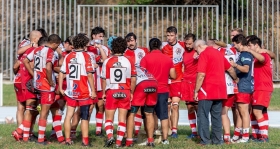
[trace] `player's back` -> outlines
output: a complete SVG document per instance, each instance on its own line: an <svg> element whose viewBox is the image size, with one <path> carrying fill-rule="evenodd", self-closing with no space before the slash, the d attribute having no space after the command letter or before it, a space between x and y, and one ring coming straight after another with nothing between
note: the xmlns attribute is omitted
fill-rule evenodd
<svg viewBox="0 0 280 149"><path fill-rule="evenodd" d="M88 80L88 73L93 73L93 69L90 56L88 53L84 52L80 51L82 52L72 52L68 54L65 58L63 63L61 67L61 72L65 73L66 74L67 86L65 93L68 97L78 99L76 100L83 99L88 99L91 94L92 89L90 87Z"/></svg>
<svg viewBox="0 0 280 149"><path fill-rule="evenodd" d="M148 52L147 48L137 48L134 50L127 49L124 54L124 56L130 59L133 64L135 64L135 66L139 66L140 64L141 59L145 56Z"/></svg>
<svg viewBox="0 0 280 149"><path fill-rule="evenodd" d="M135 67L129 59L124 56L112 56L104 61L102 68L102 72L101 77L104 79L106 79L106 90L109 89L118 89L129 90L131 85L131 77L136 75L136 72Z"/></svg>

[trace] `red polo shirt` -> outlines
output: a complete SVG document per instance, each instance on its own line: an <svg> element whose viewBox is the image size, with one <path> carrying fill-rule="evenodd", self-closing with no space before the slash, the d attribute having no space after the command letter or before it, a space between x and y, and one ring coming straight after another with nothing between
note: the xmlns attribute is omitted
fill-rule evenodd
<svg viewBox="0 0 280 149"><path fill-rule="evenodd" d="M143 58L140 63L140 66L146 68L148 72L149 72L154 76L158 83L158 93L164 93L169 92L168 81L170 70L171 68L175 68L174 67L172 60L168 56L164 54L159 50L152 50L151 52L144 57Z"/></svg>
<svg viewBox="0 0 280 149"><path fill-rule="evenodd" d="M197 72L205 73L205 77L201 87L198 93L198 99L201 100L214 100L227 99L227 95L225 77L225 71L229 69L231 66L227 60L225 59L223 54L222 54L217 50L212 47L207 47L199 56L198 64L198 68Z"/></svg>

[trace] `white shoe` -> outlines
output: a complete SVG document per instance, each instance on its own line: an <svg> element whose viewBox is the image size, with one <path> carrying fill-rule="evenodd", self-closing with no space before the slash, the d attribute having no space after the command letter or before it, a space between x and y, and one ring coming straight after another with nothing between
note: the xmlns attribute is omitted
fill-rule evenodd
<svg viewBox="0 0 280 149"><path fill-rule="evenodd" d="M163 141L160 142L165 145L169 145L169 141L167 140Z"/></svg>
<svg viewBox="0 0 280 149"><path fill-rule="evenodd" d="M229 141L234 144L235 143L239 143L239 140L241 139L234 140L233 138Z"/></svg>
<svg viewBox="0 0 280 149"><path fill-rule="evenodd" d="M159 130L155 130L154 135L162 135L161 131Z"/></svg>
<svg viewBox="0 0 280 149"><path fill-rule="evenodd" d="M241 139L237 140L237 143L248 143L249 141L249 139Z"/></svg>

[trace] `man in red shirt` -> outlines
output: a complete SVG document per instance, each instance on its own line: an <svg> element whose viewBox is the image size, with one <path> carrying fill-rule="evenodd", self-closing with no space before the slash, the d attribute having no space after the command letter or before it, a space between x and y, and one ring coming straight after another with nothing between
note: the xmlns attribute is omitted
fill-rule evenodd
<svg viewBox="0 0 280 149"><path fill-rule="evenodd" d="M181 82L183 75L182 68L183 58L183 54L185 50L185 46L183 42L177 40L177 31L176 27L172 26L171 26L166 29L167 38L167 42L163 42L162 45L162 52L171 58L173 62L176 72L176 76L178 76L174 79L171 79L170 90L170 96L172 104L171 109L171 122L172 132L171 137L174 138L178 138L177 131L179 115L179 104L181 96Z"/></svg>
<svg viewBox="0 0 280 149"><path fill-rule="evenodd" d="M259 38L256 37L249 39L248 44L250 50L249 51L254 57L255 58L254 65L254 89L252 105L253 113L254 117L252 118L257 120L258 126L257 128L256 126L254 132L258 132L258 135L254 134L253 135L254 140L258 142L267 142L269 141L268 136L268 119L267 109L269 105L271 97L273 91L272 74L272 62L270 57L268 53L263 53L261 47L261 41Z"/></svg>
<svg viewBox="0 0 280 149"><path fill-rule="evenodd" d="M147 71L151 73L157 81L158 82L157 99L158 97L157 103L155 108L155 112L157 116L160 120L161 121L162 135L162 144L169 144L169 141L167 140L168 132L168 104L169 90L168 81L169 77L173 79L176 78L176 74L174 66L171 59L160 51L160 48L162 44L160 40L156 38L154 38L150 40L149 44L150 50L150 54L148 54L141 60L140 65L142 67L147 69ZM157 121L154 122L157 123Z"/></svg>
<svg viewBox="0 0 280 149"><path fill-rule="evenodd" d="M188 117L192 133L190 136L187 136L188 139L197 138L198 136L196 126L197 101L193 99L194 94L195 84L197 72L198 56L197 52L193 49L193 45L196 39L195 35L190 33L184 37L185 41L185 47L186 49L183 55L183 62L184 72L182 82L182 89L181 91L182 97L181 99L186 102L187 107L188 111Z"/></svg>
<svg viewBox="0 0 280 149"><path fill-rule="evenodd" d="M134 33L130 32L132 33L128 33L125 38L127 42L127 48L124 54L125 57L129 58L136 67L139 67L141 59L148 53L148 49L147 48L143 48L137 47L137 37ZM134 137L137 137L142 124L142 121L141 108L133 107L135 106L139 106L139 100L133 100L132 99L131 105L132 107L130 108L134 109L138 109L138 111L133 110L129 110L128 116L127 119L127 142L131 142L132 141L133 129L134 127ZM141 94L135 92L134 95L135 93L137 97L135 98L139 99L139 96ZM132 143L128 143L127 146L130 144ZM139 92L140 91L138 90L137 92ZM140 92L144 93L141 91Z"/></svg>
<svg viewBox="0 0 280 149"><path fill-rule="evenodd" d="M212 47L208 47L205 41L201 40L197 40L194 45L194 49L196 50L199 55L196 84L194 94L194 100L198 101L198 132L200 136L201 140L200 145L206 145L211 143L216 144L220 144L223 142L222 135L222 123L221 119L222 105L223 100L227 99L226 85L225 78L225 71L228 71L231 76L232 76L234 80L238 79L236 75L234 70L229 63L220 52ZM212 142L210 138L209 125L209 113L211 114L212 132L211 137L212 135Z"/></svg>

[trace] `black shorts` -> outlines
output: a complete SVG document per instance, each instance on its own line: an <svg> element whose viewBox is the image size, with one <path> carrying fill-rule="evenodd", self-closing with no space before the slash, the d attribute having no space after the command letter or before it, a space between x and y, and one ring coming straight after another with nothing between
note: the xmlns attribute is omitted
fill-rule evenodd
<svg viewBox="0 0 280 149"><path fill-rule="evenodd" d="M155 107L155 111L157 116L160 120L163 120L168 119L168 102L169 94L168 92L166 93L158 93L158 99L157 103Z"/></svg>

